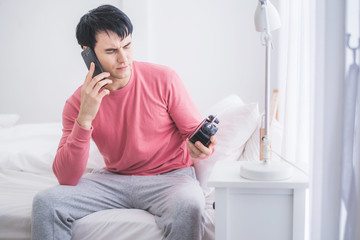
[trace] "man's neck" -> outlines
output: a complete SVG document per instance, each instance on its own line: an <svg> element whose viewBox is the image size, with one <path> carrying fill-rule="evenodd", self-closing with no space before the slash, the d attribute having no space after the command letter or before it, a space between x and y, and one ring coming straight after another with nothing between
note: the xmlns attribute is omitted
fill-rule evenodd
<svg viewBox="0 0 360 240"><path fill-rule="evenodd" d="M115 79L109 78L114 82L111 84L106 86L105 88L111 91L119 90L120 89L124 87L129 83L131 76L127 77L129 78L119 79Z"/></svg>

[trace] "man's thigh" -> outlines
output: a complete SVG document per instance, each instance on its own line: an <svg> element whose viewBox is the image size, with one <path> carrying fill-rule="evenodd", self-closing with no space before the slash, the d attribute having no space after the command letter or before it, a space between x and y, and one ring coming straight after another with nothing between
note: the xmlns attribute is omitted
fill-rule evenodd
<svg viewBox="0 0 360 240"><path fill-rule="evenodd" d="M115 208L132 208L132 202L129 198L130 185L129 178L101 169L83 176L75 186L59 185L43 191L38 194L35 199L43 203L38 205L46 205L65 214L69 213L72 217L75 220L97 211Z"/></svg>
<svg viewBox="0 0 360 240"><path fill-rule="evenodd" d="M161 216L166 212L170 214L177 211L179 209L191 205L196 205L201 208L205 208L205 198L202 190L196 178L193 167L180 169L167 173L154 176L145 176L143 180L141 176L135 176L133 184L138 189L134 192L136 197L134 201L135 207L146 210L155 215Z"/></svg>

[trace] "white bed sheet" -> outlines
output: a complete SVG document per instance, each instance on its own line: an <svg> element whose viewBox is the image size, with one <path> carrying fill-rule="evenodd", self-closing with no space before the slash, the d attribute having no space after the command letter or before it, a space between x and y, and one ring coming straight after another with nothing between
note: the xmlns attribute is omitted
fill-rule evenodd
<svg viewBox="0 0 360 240"><path fill-rule="evenodd" d="M54 175L43 175L21 171L0 169L0 174L0 240L8 240L12 239L23 240L30 240L31 222L31 212L32 200L38 191L45 189L58 184ZM91 214L75 222L73 228L73 240L98 240L103 239L110 240L114 239L121 240L135 240L148 240L163 239L161 230L158 228L152 215L145 211L133 209L112 209ZM214 239L214 210L212 209L213 195L211 195L207 198L205 235L203 239L206 240Z"/></svg>
<svg viewBox="0 0 360 240"><path fill-rule="evenodd" d="M1 193L0 202L0 239L30 239L30 234L31 228L30 221L32 200L36 193L42 190L58 184L54 176L48 175L39 175L32 173L10 170L6 170L2 169L0 172L0 195Z"/></svg>

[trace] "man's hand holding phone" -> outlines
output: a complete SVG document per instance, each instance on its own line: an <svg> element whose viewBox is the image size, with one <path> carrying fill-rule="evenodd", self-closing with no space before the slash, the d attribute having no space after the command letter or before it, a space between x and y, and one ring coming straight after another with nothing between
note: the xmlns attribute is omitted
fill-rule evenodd
<svg viewBox="0 0 360 240"><path fill-rule="evenodd" d="M96 115L99 109L102 100L104 96L108 95L111 92L107 89L101 87L112 83L112 81L106 78L110 76L110 73L106 72L103 72L92 78L93 74L95 70L95 65L93 62L90 64L90 68L83 85L81 91L81 103L79 113L77 120L78 124L86 129L90 129L92 122Z"/></svg>
<svg viewBox="0 0 360 240"><path fill-rule="evenodd" d="M204 146L200 141L197 141L195 144L191 142L187 137L186 142L186 144L188 148L191 158L195 159L199 158L203 158L212 154L213 150L213 149L217 143L217 139L216 136L211 136L210 140L211 142L208 147Z"/></svg>

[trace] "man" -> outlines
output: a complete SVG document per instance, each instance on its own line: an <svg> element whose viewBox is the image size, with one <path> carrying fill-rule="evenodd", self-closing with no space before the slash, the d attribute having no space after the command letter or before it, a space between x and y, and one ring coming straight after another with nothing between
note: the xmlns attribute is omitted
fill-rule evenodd
<svg viewBox="0 0 360 240"><path fill-rule="evenodd" d="M63 112L63 133L53 165L53 170L61 185L36 194L33 203L32 228L32 240L71 239L71 227L74 221L96 211L115 208L133 208L145 210L153 214L166 239L202 239L203 229L205 200L201 189L196 179L192 165L192 158L203 158L211 155L217 138L212 137L210 146L206 147L199 142L192 144L187 138L201 121L201 117L178 75L169 68L153 64L133 61L132 46L132 24L128 17L118 9L107 4L92 10L82 17L77 27L76 37L83 50L89 47L94 50L105 72L93 77L95 67L92 63L84 82L66 102ZM92 137L104 159L106 167L84 176Z"/></svg>

